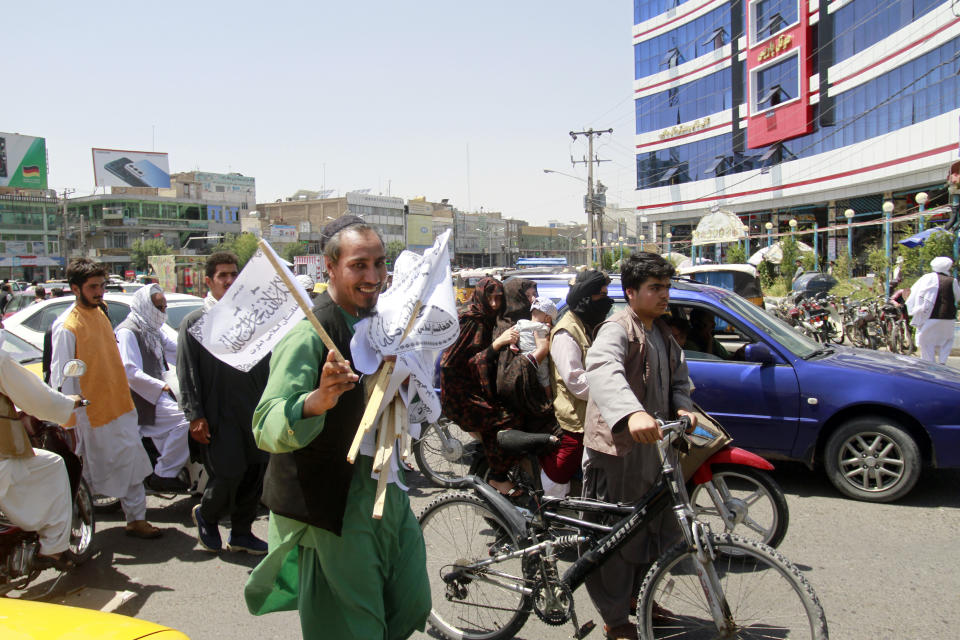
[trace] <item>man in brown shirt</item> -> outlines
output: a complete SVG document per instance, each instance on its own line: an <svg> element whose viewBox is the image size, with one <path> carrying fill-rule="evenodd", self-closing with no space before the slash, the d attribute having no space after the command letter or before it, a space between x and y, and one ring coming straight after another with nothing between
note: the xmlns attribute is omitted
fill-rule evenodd
<svg viewBox="0 0 960 640"><path fill-rule="evenodd" d="M630 256L621 269L622 285L629 305L601 325L586 358L586 373L590 396L585 422L584 497L613 502L636 502L656 481L660 472L660 462L654 444L663 437L655 418L667 420L676 415L688 415L695 426L687 367L681 350L661 317L667 312L673 266L658 254L641 253ZM586 585L590 596L604 620L607 638L636 638L636 626L629 622L632 598L636 597L643 578L652 563L680 534L672 512L668 511L656 518L587 579Z"/></svg>

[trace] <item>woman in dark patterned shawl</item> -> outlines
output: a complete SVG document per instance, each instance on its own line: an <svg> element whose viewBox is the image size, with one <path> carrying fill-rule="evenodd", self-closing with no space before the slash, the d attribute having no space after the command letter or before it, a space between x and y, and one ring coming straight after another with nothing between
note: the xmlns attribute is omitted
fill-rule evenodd
<svg viewBox="0 0 960 640"><path fill-rule="evenodd" d="M460 333L456 342L443 353L441 360L441 401L444 415L459 424L463 430L480 436L490 468L489 484L506 494L513 488L505 476L514 460L503 455L496 442L496 432L520 426L518 417L507 409L496 395L496 365L498 352L517 340L516 332L508 331L495 340L494 335L498 320L502 317L504 309L504 287L498 280L486 276L476 286L472 298L460 312Z"/></svg>
<svg viewBox="0 0 960 640"><path fill-rule="evenodd" d="M496 390L501 400L515 416L519 417L524 431L537 433L546 432L559 433L553 410L552 400L537 380L537 365L533 354L521 355L514 349L505 349L499 353L497 364ZM515 278L505 282L505 302L506 310L502 319L498 320L495 337L507 332L520 320L531 320L530 304L538 295L536 283L531 280ZM548 352L541 355L541 359L548 357Z"/></svg>

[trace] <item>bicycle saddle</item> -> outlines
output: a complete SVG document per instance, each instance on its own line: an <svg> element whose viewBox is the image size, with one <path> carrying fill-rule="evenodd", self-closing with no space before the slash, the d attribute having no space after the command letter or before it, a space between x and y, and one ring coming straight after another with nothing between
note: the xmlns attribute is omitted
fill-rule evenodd
<svg viewBox="0 0 960 640"><path fill-rule="evenodd" d="M549 434L536 434L515 430L505 430L497 433L497 444L506 452L514 455L528 453L538 454L550 449L559 444L559 438Z"/></svg>

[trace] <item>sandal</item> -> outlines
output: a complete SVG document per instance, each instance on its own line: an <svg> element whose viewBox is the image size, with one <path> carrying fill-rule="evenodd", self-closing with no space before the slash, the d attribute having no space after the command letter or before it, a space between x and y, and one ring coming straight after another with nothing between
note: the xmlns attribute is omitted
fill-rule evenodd
<svg viewBox="0 0 960 640"><path fill-rule="evenodd" d="M36 563L38 567L42 569L53 568L59 571L64 572L71 570L76 566L74 562L63 553L58 559L50 556L37 555L36 559Z"/></svg>

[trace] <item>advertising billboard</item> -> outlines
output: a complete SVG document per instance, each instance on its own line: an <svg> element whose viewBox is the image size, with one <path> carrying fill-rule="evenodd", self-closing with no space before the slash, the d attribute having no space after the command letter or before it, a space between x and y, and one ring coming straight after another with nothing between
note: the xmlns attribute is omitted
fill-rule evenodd
<svg viewBox="0 0 960 640"><path fill-rule="evenodd" d="M0 132L0 187L14 187L43 190L47 189L47 164L45 142L44 138L33 137L10 133Z"/></svg>
<svg viewBox="0 0 960 640"><path fill-rule="evenodd" d="M275 224L270 226L270 237L272 241L284 243L297 241L298 237L297 227L294 225L279 225Z"/></svg>
<svg viewBox="0 0 960 640"><path fill-rule="evenodd" d="M96 186L138 187L169 188L170 182L168 154L163 153L103 149L92 148L95 179Z"/></svg>
<svg viewBox="0 0 960 640"><path fill-rule="evenodd" d="M433 219L432 215L409 214L407 217L407 243L408 247L428 247L432 245L434 241L433 224Z"/></svg>

